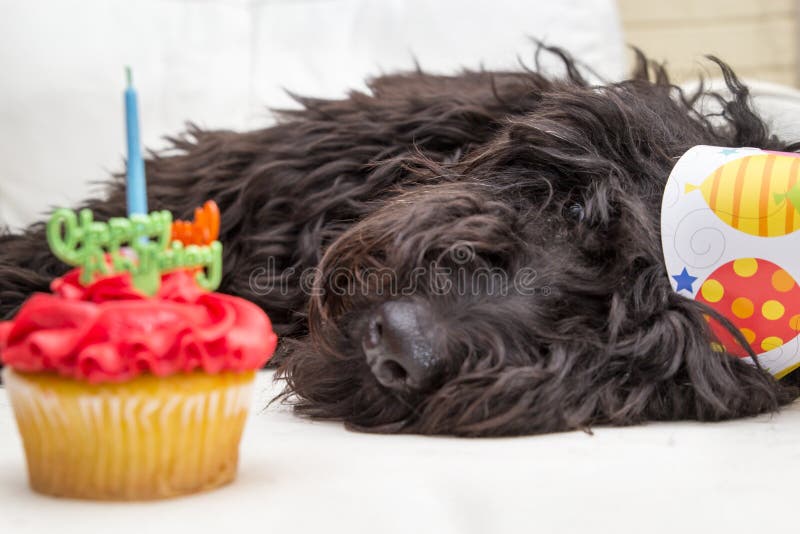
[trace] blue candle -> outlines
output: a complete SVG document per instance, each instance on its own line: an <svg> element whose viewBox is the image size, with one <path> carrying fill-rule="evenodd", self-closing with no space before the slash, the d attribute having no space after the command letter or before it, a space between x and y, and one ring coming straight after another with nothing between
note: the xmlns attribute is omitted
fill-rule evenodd
<svg viewBox="0 0 800 534"><path fill-rule="evenodd" d="M132 84L131 68L126 66L127 86L124 94L125 98L127 145L128 156L127 163L127 206L128 216L136 214L147 214L148 210L147 204L145 171L141 152L139 128L137 94Z"/></svg>

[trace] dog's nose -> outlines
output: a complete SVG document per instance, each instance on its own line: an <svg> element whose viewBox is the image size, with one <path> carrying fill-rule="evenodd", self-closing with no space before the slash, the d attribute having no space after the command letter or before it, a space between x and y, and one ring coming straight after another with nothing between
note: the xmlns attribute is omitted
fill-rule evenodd
<svg viewBox="0 0 800 534"><path fill-rule="evenodd" d="M438 363L434 353L431 338L431 316L426 306L410 301L389 301L378 307L370 318L362 340L362 345L367 362L379 383L388 388L399 390L422 390L430 386L438 371Z"/></svg>

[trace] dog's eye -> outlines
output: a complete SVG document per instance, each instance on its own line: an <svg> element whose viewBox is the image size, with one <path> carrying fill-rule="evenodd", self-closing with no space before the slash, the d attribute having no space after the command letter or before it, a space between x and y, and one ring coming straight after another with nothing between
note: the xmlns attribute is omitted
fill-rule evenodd
<svg viewBox="0 0 800 534"><path fill-rule="evenodd" d="M567 215L577 222L581 222L584 220L585 214L583 205L579 203L573 203L567 207Z"/></svg>

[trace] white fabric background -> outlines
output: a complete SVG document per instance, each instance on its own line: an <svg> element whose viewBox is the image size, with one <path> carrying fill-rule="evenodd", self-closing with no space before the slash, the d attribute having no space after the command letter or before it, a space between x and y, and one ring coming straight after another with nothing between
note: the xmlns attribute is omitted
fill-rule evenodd
<svg viewBox="0 0 800 534"><path fill-rule="evenodd" d="M530 61L533 50L529 35L566 47L605 76L619 78L623 69L623 42L614 0L168 0L0 0L0 223L17 227L39 218L52 205L69 205L86 196L90 182L102 181L110 171L123 170L124 130L122 103L125 64L131 64L139 94L144 145L153 148L163 147L162 136L179 133L188 119L208 128L256 128L269 123L268 108L291 105L282 88L316 96L340 96L349 88L362 88L365 76L412 67L414 55L424 69L449 73L463 66L516 67L517 57Z"/></svg>

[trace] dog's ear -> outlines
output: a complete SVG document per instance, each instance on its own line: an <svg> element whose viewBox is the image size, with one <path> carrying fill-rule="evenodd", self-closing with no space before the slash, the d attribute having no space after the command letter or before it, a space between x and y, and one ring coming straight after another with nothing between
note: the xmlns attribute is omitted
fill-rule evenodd
<svg viewBox="0 0 800 534"><path fill-rule="evenodd" d="M792 401L798 395L794 385L780 382L759 366L722 350L710 330L708 320L727 322L697 302L672 294L669 307L657 316L650 327L641 335L632 351L638 361L635 367L635 377L641 397L641 411L645 419L667 420L682 419L694 419L702 421L714 421L775 411L782 405ZM734 332L742 343L746 343L740 333Z"/></svg>

